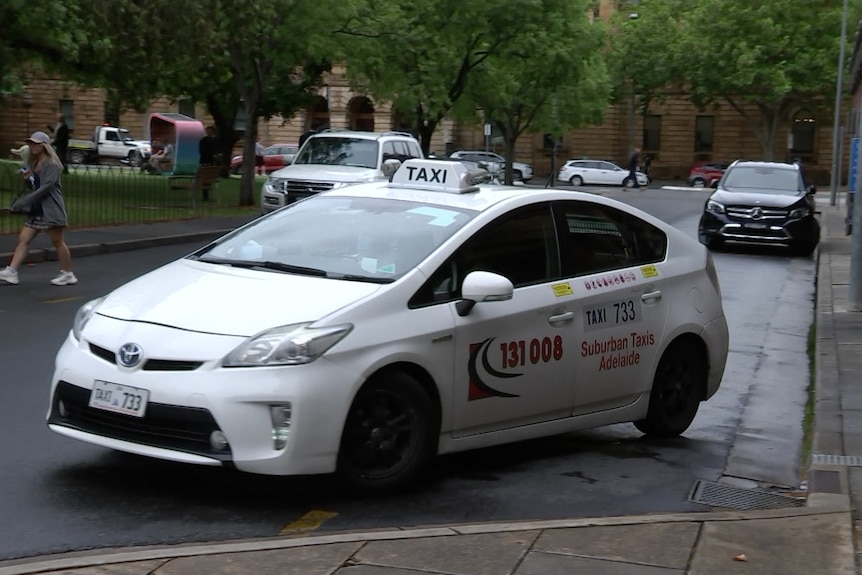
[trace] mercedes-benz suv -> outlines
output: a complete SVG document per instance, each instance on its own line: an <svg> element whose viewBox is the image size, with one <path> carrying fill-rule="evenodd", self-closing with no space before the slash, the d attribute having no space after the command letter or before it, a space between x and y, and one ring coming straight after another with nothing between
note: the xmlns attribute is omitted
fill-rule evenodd
<svg viewBox="0 0 862 575"><path fill-rule="evenodd" d="M387 179L392 170L384 170L384 163L389 162L401 163L410 158L424 158L418 139L406 132L369 132L346 130L327 130L311 135L303 144L292 164L273 172L262 187L261 196L261 212L267 213L315 194L349 185Z"/></svg>
<svg viewBox="0 0 862 575"><path fill-rule="evenodd" d="M816 190L814 186L805 186L798 165L773 162L738 161L731 164L719 181L712 186L716 189L707 200L699 226L699 240L711 249L720 248L726 241L787 246L795 253L806 256L812 253L819 242L820 228L816 215L814 194Z"/></svg>

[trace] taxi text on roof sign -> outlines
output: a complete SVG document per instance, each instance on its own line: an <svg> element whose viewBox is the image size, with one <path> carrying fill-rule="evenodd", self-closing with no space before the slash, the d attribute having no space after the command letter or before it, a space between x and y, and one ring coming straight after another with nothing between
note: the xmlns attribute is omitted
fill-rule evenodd
<svg viewBox="0 0 862 575"><path fill-rule="evenodd" d="M394 174L391 182L390 187L430 190L457 194L478 191L478 184L486 174L485 170L470 170L462 162L410 159L403 163Z"/></svg>

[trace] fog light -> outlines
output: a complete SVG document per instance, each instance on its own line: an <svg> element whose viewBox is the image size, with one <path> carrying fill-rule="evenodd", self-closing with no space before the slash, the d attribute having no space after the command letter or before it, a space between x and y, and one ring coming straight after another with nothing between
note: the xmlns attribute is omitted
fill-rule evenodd
<svg viewBox="0 0 862 575"><path fill-rule="evenodd" d="M224 433L220 430L216 430L211 433L209 439L211 447L216 451L220 451L225 450L228 446L228 442L226 437Z"/></svg>
<svg viewBox="0 0 862 575"><path fill-rule="evenodd" d="M61 418L66 418L68 415L68 411L64 402L65 401L59 400L57 406L58 413Z"/></svg>
<svg viewBox="0 0 862 575"><path fill-rule="evenodd" d="M272 426L272 433L273 445L275 450L281 450L285 448L290 434L291 418L291 404L272 405L270 407Z"/></svg>

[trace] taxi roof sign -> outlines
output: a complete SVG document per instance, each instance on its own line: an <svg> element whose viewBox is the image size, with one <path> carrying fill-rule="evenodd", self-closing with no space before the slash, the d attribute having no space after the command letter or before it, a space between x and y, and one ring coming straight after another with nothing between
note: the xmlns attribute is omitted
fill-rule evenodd
<svg viewBox="0 0 862 575"><path fill-rule="evenodd" d="M409 159L400 166L393 176L389 186L394 187L438 191L448 193L460 194L478 191L478 184L486 179L488 173L484 170L470 170L461 162L418 159Z"/></svg>

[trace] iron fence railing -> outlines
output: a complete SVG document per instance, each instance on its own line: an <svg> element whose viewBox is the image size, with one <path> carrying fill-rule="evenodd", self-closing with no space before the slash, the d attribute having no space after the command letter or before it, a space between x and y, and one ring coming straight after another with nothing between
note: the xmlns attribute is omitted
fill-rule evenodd
<svg viewBox="0 0 862 575"><path fill-rule="evenodd" d="M191 177L175 178L147 173L139 169L122 166L89 166L69 166L69 173L62 176L63 193L69 218L69 228L87 228L103 226L144 223L209 217L223 211L224 202L219 200L226 193L216 185L207 194L209 201L204 201L203 191L194 188ZM0 234L17 233L23 220L21 216L9 214L8 209L15 197L24 189L25 183L19 171L21 163L0 160Z"/></svg>

